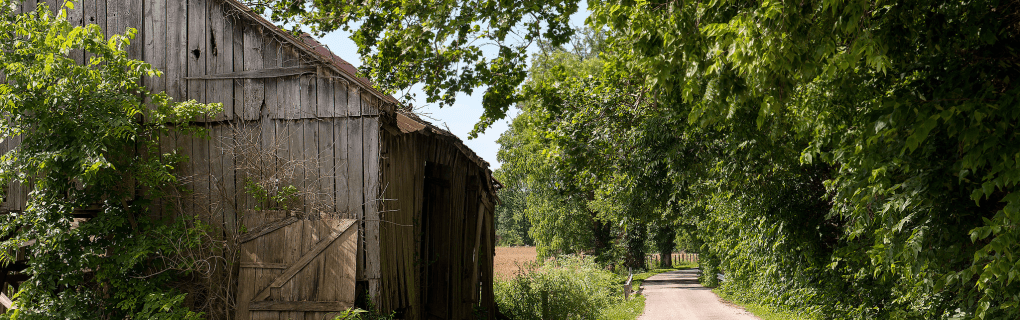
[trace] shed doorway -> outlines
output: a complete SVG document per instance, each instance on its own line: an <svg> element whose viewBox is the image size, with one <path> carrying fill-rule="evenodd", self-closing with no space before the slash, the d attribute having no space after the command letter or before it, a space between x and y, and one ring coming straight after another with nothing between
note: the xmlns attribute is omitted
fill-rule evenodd
<svg viewBox="0 0 1020 320"><path fill-rule="evenodd" d="M422 285L424 313L426 319L450 319L450 293L451 281L449 244L453 241L451 237L455 230L452 230L449 218L451 199L451 180L452 170L447 166L432 162L426 162L424 180L425 178L422 215L423 225L423 237L421 243L422 261Z"/></svg>

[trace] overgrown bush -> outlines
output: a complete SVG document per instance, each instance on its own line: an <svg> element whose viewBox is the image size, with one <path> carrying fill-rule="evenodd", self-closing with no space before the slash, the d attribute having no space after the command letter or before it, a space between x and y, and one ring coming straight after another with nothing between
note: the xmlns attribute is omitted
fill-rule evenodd
<svg viewBox="0 0 1020 320"><path fill-rule="evenodd" d="M603 319L602 311L623 302L622 284L623 278L599 266L592 259L573 256L565 256L554 260L550 260L540 265L532 265L512 279L496 281L494 290L497 304L501 312L513 319L542 319L543 305L542 297L544 293L548 292L548 317L558 319Z"/></svg>

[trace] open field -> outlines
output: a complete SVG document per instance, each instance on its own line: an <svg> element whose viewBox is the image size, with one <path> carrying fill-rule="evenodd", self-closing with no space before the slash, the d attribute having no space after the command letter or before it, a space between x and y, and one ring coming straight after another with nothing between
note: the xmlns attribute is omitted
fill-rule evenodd
<svg viewBox="0 0 1020 320"><path fill-rule="evenodd" d="M523 267L526 264L535 261L537 257L537 252L535 247L496 247L494 261L494 271L496 276L506 278L514 276L521 269L517 266Z"/></svg>

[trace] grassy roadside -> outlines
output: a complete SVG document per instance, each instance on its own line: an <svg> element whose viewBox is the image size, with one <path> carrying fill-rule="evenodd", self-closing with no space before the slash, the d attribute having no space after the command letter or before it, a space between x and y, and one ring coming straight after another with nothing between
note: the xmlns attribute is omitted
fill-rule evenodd
<svg viewBox="0 0 1020 320"><path fill-rule="evenodd" d="M724 300L735 305L739 306L752 313L759 318L763 320L809 320L822 319L819 316L805 312L801 312L796 310L786 310L764 305L762 305L751 303L744 303L737 300L717 288L712 290L715 294Z"/></svg>
<svg viewBox="0 0 1020 320"><path fill-rule="evenodd" d="M600 319L613 320L634 320L643 313L645 305L645 297L642 295L634 295L632 299L616 305L603 311L601 315ZM647 272L633 275L632 287L636 293L640 288L643 281L650 277L661 273L679 270L694 268L698 267L697 263L687 263L671 269L655 269Z"/></svg>

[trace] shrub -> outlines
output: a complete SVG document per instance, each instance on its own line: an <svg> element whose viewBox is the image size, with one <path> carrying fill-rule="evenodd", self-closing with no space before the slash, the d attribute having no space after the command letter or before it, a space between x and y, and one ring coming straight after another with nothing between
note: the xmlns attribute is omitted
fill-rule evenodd
<svg viewBox="0 0 1020 320"><path fill-rule="evenodd" d="M622 278L601 267L590 258L568 256L529 266L529 272L523 272L508 280L497 280L495 284L496 302L501 312L513 319L541 319L543 308L542 297L544 292L548 292L548 303L549 317L557 319L599 319L603 310L623 302Z"/></svg>

